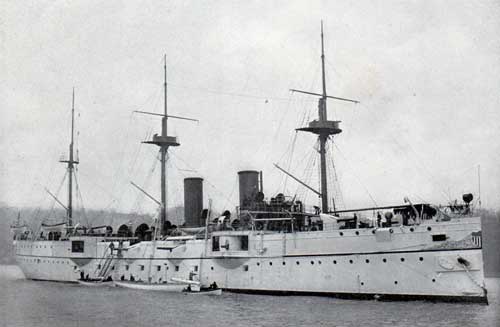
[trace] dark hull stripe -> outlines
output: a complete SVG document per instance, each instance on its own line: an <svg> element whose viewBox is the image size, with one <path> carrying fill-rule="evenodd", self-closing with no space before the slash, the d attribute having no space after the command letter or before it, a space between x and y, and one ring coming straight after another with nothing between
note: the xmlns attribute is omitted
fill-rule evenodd
<svg viewBox="0 0 500 327"><path fill-rule="evenodd" d="M316 257L320 256L323 257L327 256L336 257L360 255L366 256L386 254L387 255L394 255L410 253L442 252L461 251L482 250L482 248L460 248L456 249L437 249L397 251L362 252L326 254L322 253L314 254L289 254L285 255L268 257L264 256L220 256L198 257L175 257L155 258L151 259L151 258L138 257L114 258L117 260L182 260L191 259L195 260L206 259L225 259L223 258L232 259L267 259L289 257ZM60 257L17 254L15 256L22 257L50 258L57 259L102 259L102 257Z"/></svg>
<svg viewBox="0 0 500 327"><path fill-rule="evenodd" d="M54 282L68 284L78 284L78 281L67 281L59 280L45 279L27 278L29 280L37 281Z"/></svg>
<svg viewBox="0 0 500 327"><path fill-rule="evenodd" d="M390 301L420 301L443 302L462 302L488 304L487 296L454 296L434 295L400 294L385 294L363 293L349 293L327 292L296 291L274 290L250 289L243 289L223 288L224 291L239 293L286 296L314 296L331 297L343 299L369 300Z"/></svg>
<svg viewBox="0 0 500 327"><path fill-rule="evenodd" d="M292 254L284 255L284 257L293 257L316 256L339 256L362 255L367 255L390 254L395 254L414 253L437 252L461 251L474 250L482 250L481 246L476 248L465 248L443 249L425 249L417 250L395 251L389 251L367 252L353 252L347 253L325 254Z"/></svg>

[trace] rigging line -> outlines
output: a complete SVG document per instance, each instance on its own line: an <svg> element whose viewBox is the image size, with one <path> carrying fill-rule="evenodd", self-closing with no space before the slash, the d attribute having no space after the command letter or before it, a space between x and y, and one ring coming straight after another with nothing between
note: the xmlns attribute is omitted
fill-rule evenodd
<svg viewBox="0 0 500 327"><path fill-rule="evenodd" d="M115 189L116 188L118 183L119 177L122 173L124 169L125 163L124 156L125 158L125 153L128 152L126 148L123 148L120 154L120 156L119 160L120 164L117 170L114 171L113 178L113 182L111 188L111 193L114 193ZM131 127L132 126L133 112L130 112L128 121L127 126L125 130L125 135L124 140L128 143Z"/></svg>
<svg viewBox="0 0 500 327"><path fill-rule="evenodd" d="M147 170L148 172L145 178L141 184L142 187L147 187L146 183L149 184L149 182L156 166L158 161L157 159L158 153L155 153L155 157L152 161L153 168ZM141 212L142 208L142 207L141 203L144 198L144 194L140 192L139 192L135 198L135 199L132 205L131 210L137 212Z"/></svg>
<svg viewBox="0 0 500 327"><path fill-rule="evenodd" d="M308 106L310 105L306 103L305 105L304 103L304 109L303 109L307 115L305 122L309 122L311 117L312 112L316 109L312 106ZM318 65L315 70L313 79L309 87L309 89L314 89L314 87L318 79L319 74L318 74L320 66ZM303 119L300 126L303 126L304 122L304 120ZM315 98L314 103L316 103L317 102ZM306 107L307 104L307 109Z"/></svg>
<svg viewBox="0 0 500 327"><path fill-rule="evenodd" d="M248 94L231 92L228 92L212 90L203 88L198 88L183 86L179 84L173 84L169 83L168 85L174 88L187 89L187 90L198 91L219 95L232 96L237 97L257 99L262 100L285 101L289 101L289 98L280 97L264 96Z"/></svg>
<svg viewBox="0 0 500 327"><path fill-rule="evenodd" d="M425 165L421 159L420 161L420 159L410 144L407 144L407 146L413 154L414 156L417 160L412 160L416 167L421 170L429 176L426 176L430 182L439 187L439 191L446 197L444 198L448 198L448 201L453 201L453 200L442 186L436 182L437 180L427 167ZM393 141L400 149L402 153L403 153L410 159L405 150L406 148L400 144L397 140L393 135L389 135L389 136ZM420 167L417 166L420 165Z"/></svg>
<svg viewBox="0 0 500 327"><path fill-rule="evenodd" d="M289 112L291 101L291 96L289 96L289 101L287 102L287 106L283 113L279 122L278 128L275 131L273 137L273 139L277 139L277 137L280 131L285 118Z"/></svg>
<svg viewBox="0 0 500 327"><path fill-rule="evenodd" d="M77 176L76 172L74 172L75 183L77 194L77 198L81 199L80 200L80 204L83 216L84 217L86 221L86 225L89 226L89 220L84 206L83 199Z"/></svg>
<svg viewBox="0 0 500 327"><path fill-rule="evenodd" d="M305 121L309 121L310 116L312 108L309 103L305 103L303 106L301 111L303 112L302 117L298 126L303 126ZM293 150L295 146L298 131L295 130L294 137L292 144L292 152L290 153L289 162L290 163L289 168L293 159ZM288 113L290 108L293 97L292 93L290 93L288 98L289 100L287 107L284 114ZM284 115L281 120L278 128L274 134L273 139L276 139L279 132L281 128L285 115ZM279 161L281 161L284 156L288 153L288 149L290 148L290 143L289 145ZM312 82L310 87L312 88L315 83L316 79L315 77ZM314 76L318 75L317 73L319 69L317 66ZM286 175L285 180L285 189L288 179ZM305 119L307 114L307 120Z"/></svg>
<svg viewBox="0 0 500 327"><path fill-rule="evenodd" d="M316 157L317 157L316 152L318 151L314 148L310 150L308 158L304 172L302 181L303 180L306 184L311 184L311 177L313 173L315 165ZM301 189L304 201L305 203L309 193L307 190L298 185L295 193L300 193ZM319 141L317 139L315 147L316 146L317 147Z"/></svg>
<svg viewBox="0 0 500 327"><path fill-rule="evenodd" d="M294 130L294 137L291 143L289 143L285 151L278 161L279 162L287 155L290 148L295 146L295 144L297 137L298 131ZM289 111L290 105L291 102L289 102L286 109L285 108L285 113L287 113ZM274 134L273 139L276 139L278 134L278 129ZM291 163L292 157L293 159L292 154L289 158L289 159ZM280 124L280 129L281 127L281 122ZM282 120L284 117L283 115L283 117ZM290 97L291 99L291 96ZM305 113L304 114L305 116Z"/></svg>
<svg viewBox="0 0 500 327"><path fill-rule="evenodd" d="M155 171L159 161L158 158L160 154L159 150L156 154L154 159L152 163L152 167L149 169L145 179L143 180L142 187L147 189L149 186L153 175ZM135 206L138 210L143 208L142 207L141 203L144 198L144 194L140 193L137 197Z"/></svg>
<svg viewBox="0 0 500 327"><path fill-rule="evenodd" d="M57 198L58 196L60 191L63 185L65 180L68 173L67 169L60 184L57 189L56 196ZM53 202L52 201L52 206L49 212L49 216L53 214L55 205L55 198Z"/></svg>
<svg viewBox="0 0 500 327"><path fill-rule="evenodd" d="M108 191L105 187L91 180L91 178L89 178L85 180L92 184L92 185L105 193L114 201L118 201L118 197L115 197L112 192ZM84 176L85 177L92 177L92 176L82 171L81 173L78 169L78 172L79 174ZM116 181L113 181L113 183L116 183Z"/></svg>
<svg viewBox="0 0 500 327"><path fill-rule="evenodd" d="M220 195L230 202L232 202L232 200L230 199L212 183L211 182L208 178L205 177L205 182L215 190ZM196 172L201 175L205 175L201 173L196 169L190 165L183 159L179 155L178 153L174 155L172 152L172 157L174 157L178 159L182 162L190 169Z"/></svg>
<svg viewBox="0 0 500 327"><path fill-rule="evenodd" d="M377 202L375 200L364 184L363 184L359 178L356 174L352 174L352 175L358 182L363 188L375 206L378 206ZM348 161L346 157L340 149L336 143L333 143L339 154L347 161Z"/></svg>
<svg viewBox="0 0 500 327"><path fill-rule="evenodd" d="M334 142L333 137L329 138L330 141L332 141L328 143L328 147L330 151L330 157L332 165L333 171L333 176L336 186L337 189L338 187L338 197L342 205L345 207L344 199L342 191L342 187L341 187L339 178L338 177L335 163L334 158Z"/></svg>
<svg viewBox="0 0 500 327"><path fill-rule="evenodd" d="M299 131L296 131L292 142L290 154L286 167L287 167L286 170L289 171L290 171L293 158L293 156L295 148L298 132ZM285 177L283 190L285 191L286 189L288 179L288 175L286 173Z"/></svg>

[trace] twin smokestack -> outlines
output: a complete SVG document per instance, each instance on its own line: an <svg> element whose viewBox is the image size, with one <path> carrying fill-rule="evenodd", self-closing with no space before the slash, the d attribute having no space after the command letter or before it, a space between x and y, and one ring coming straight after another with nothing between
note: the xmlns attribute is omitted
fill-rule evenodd
<svg viewBox="0 0 500 327"><path fill-rule="evenodd" d="M203 217L203 178L199 177L190 177L184 179L184 205L185 227L198 227L205 226L205 217ZM262 172L252 170L238 171L239 181L239 202L240 208L248 207L256 198L259 193L262 193Z"/></svg>

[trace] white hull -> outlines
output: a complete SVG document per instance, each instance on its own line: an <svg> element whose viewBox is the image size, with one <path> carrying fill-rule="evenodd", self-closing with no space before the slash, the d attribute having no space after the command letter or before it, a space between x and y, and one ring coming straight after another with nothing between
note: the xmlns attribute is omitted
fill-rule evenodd
<svg viewBox="0 0 500 327"><path fill-rule="evenodd" d="M80 278L82 274L91 278L97 278L96 272L98 271L99 265L103 265L106 257L109 253L109 245L112 243L117 247L119 242L110 242L101 237L75 237L70 240L60 241L41 241L19 240L14 241L16 261L27 279L76 283ZM85 245L83 252L72 252L72 241L83 241ZM110 268L114 268L116 261L114 259ZM124 243L127 247L129 242Z"/></svg>
<svg viewBox="0 0 500 327"><path fill-rule="evenodd" d="M112 279L116 281L121 279L150 280L154 284L136 283L126 283L129 288L145 288L159 289L163 282L175 278L185 279L191 273L197 273L203 286L215 282L223 289L238 292L332 295L342 297L367 298L420 299L485 302L483 262L481 245L470 243L470 233L480 231L480 219L476 216L449 223L429 223L418 226L393 227L391 232L387 229L360 229L288 233L263 233L255 231L231 232L219 232L212 234L220 238L220 243L229 247L213 251L212 240L156 241L156 248L153 252L153 242L141 242L124 248L122 257L113 262ZM87 240L85 253L81 254L85 259L80 260L70 257L58 257L42 256L39 248L31 254L24 254L18 248L18 261L27 278L76 282L80 271L90 272L95 270L108 245L106 242ZM244 250L238 248L241 235L248 236L248 248ZM434 242L431 236L437 233L447 235L446 242ZM465 259L469 266L460 265L459 258ZM59 246L70 241L58 241ZM81 262L77 268L75 262Z"/></svg>

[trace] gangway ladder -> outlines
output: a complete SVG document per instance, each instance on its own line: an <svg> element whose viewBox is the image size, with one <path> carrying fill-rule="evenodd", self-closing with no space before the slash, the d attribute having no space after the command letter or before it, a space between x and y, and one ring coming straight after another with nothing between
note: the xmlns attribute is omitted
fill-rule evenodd
<svg viewBox="0 0 500 327"><path fill-rule="evenodd" d="M101 259L94 273L95 277L104 279L106 278L111 267L114 259L115 257L113 253L114 247L111 243L108 249L110 252L104 255Z"/></svg>
<svg viewBox="0 0 500 327"><path fill-rule="evenodd" d="M104 263L98 271L97 277L100 278L104 279L106 278L111 267L112 263L114 259L114 255L113 254L109 254L105 259Z"/></svg>

